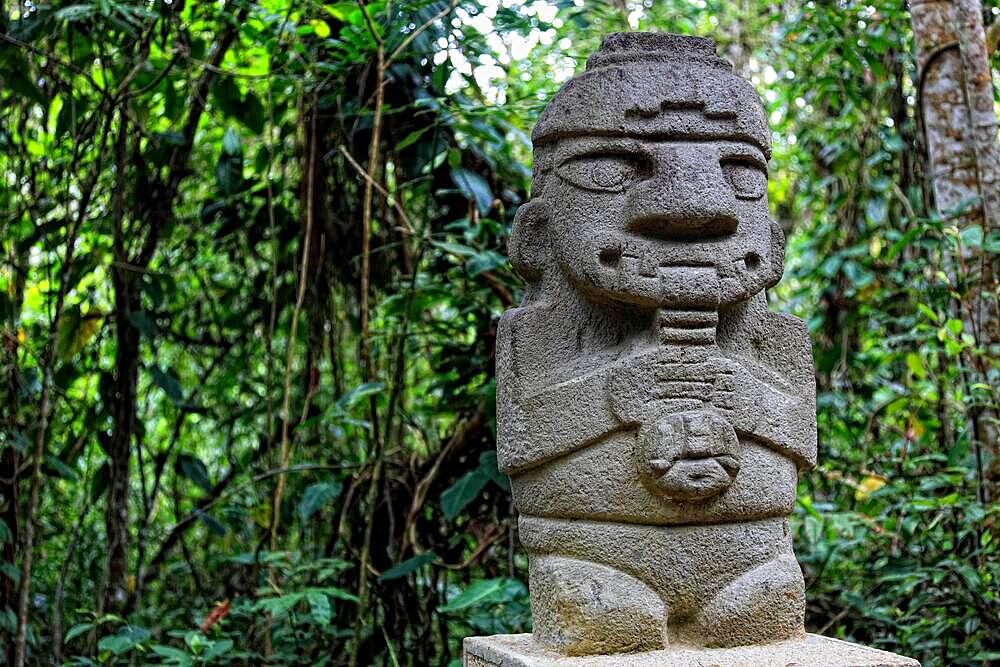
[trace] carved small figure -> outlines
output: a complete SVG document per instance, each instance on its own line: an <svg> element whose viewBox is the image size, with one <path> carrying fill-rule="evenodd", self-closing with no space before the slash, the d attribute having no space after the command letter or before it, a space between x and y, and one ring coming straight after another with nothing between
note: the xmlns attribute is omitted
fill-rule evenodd
<svg viewBox="0 0 1000 667"><path fill-rule="evenodd" d="M816 463L815 390L810 341L803 321L768 311L765 291L782 276L784 238L767 208L767 166L771 135L756 91L716 55L712 40L663 34L609 34L582 74L566 83L543 112L534 131L533 199L518 210L510 244L511 262L528 283L523 304L503 314L497 351L499 463L512 480L521 540L528 551L535 641L570 656L659 649L674 643L713 647L764 643L803 636L804 582L793 553L787 518L793 509L798 472Z"/></svg>

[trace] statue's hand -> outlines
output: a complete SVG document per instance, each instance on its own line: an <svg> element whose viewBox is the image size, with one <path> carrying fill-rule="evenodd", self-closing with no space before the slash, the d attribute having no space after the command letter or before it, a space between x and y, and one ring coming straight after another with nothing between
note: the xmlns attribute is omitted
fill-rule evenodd
<svg viewBox="0 0 1000 667"><path fill-rule="evenodd" d="M721 369L714 380L711 404L718 409L735 423L753 418L761 412L761 401L768 400L773 396L784 396L782 390L775 385L778 380L761 376L765 371L759 367L755 370L754 366L741 358L718 357L712 361Z"/></svg>
<svg viewBox="0 0 1000 667"><path fill-rule="evenodd" d="M657 347L632 356L619 363L612 373L609 388L609 398L616 416L623 421L643 422L653 420L664 414L716 405L716 394L720 392L728 396L733 390L734 363L727 358L703 356L685 359L676 348Z"/></svg>
<svg viewBox="0 0 1000 667"><path fill-rule="evenodd" d="M734 373L736 369L729 359L722 357L712 357L704 360L692 361L681 361L671 360L661 362L656 368L657 398L670 399L691 399L698 400L707 405L716 405L717 394L732 391Z"/></svg>
<svg viewBox="0 0 1000 667"><path fill-rule="evenodd" d="M742 399L747 393L748 388L753 386L753 379L747 367L738 360L726 357L717 357L712 360L718 370L713 380L713 391L711 399L711 404L725 415L731 418L738 406L742 406Z"/></svg>
<svg viewBox="0 0 1000 667"><path fill-rule="evenodd" d="M609 402L616 417L624 423L641 421L647 405L654 396L656 381L656 370L660 362L661 352L658 348L650 348L619 361L612 370L607 390Z"/></svg>

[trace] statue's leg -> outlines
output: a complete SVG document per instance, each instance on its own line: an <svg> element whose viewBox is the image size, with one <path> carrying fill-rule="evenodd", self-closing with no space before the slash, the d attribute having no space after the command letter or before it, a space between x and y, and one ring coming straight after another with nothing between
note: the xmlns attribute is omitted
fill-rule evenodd
<svg viewBox="0 0 1000 667"><path fill-rule="evenodd" d="M750 569L731 581L699 606L698 610L681 625L670 627L671 636L675 641L688 642L711 647L727 647L766 643L800 637L804 634L804 584L801 570L793 554L789 551Z"/></svg>
<svg viewBox="0 0 1000 667"><path fill-rule="evenodd" d="M660 526L520 516L520 537L531 558L530 580L536 636L543 644L565 653L627 652L676 644L699 646L732 646L770 642L804 635L804 588L802 575L793 554L787 519L779 517L741 522L694 526Z"/></svg>
<svg viewBox="0 0 1000 667"><path fill-rule="evenodd" d="M644 583L632 576L612 567L580 559L556 555L531 555L530 560L530 588L535 641L566 655L581 655L623 653L661 649L665 644L664 630L666 618L665 607L660 597Z"/></svg>

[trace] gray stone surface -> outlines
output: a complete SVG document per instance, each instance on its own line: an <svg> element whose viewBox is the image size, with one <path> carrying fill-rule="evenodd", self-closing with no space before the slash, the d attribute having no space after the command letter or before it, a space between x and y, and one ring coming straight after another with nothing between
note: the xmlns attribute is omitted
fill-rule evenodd
<svg viewBox="0 0 1000 667"><path fill-rule="evenodd" d="M564 85L542 114L534 130L533 197L517 213L509 249L513 264L528 283L523 303L502 316L497 345L498 461L511 478L521 540L528 552L535 642L567 656L630 653L673 646L733 647L804 638L804 581L793 554L787 519L794 505L797 476L816 462L815 391L810 341L803 321L768 310L765 292L781 278L785 239L768 211L766 185L771 136L756 91L717 56L712 40L661 34L609 34L585 71Z"/></svg>
<svg viewBox="0 0 1000 667"><path fill-rule="evenodd" d="M627 655L566 657L540 647L528 634L515 635L501 635L485 638L469 638L464 641L464 667L920 667L915 660L887 652L810 634L805 637L766 645L730 648L696 649L681 647Z"/></svg>
<svg viewBox="0 0 1000 667"><path fill-rule="evenodd" d="M803 321L768 310L766 293L782 276L784 238L768 211L766 184L771 135L756 91L718 57L711 39L647 33L609 34L583 73L564 84L534 127L532 198L516 214L508 252L527 284L524 301L501 318L497 346L498 462L511 479L521 542L527 551L534 634L466 639L466 666L538 667L833 666L917 665L906 658L804 633L804 578L794 556L788 522L799 473L816 464L815 386L810 340Z"/></svg>

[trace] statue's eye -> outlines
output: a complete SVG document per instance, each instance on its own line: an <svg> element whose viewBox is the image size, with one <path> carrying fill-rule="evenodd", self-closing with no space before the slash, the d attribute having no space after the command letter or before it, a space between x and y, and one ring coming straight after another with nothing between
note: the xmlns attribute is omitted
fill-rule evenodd
<svg viewBox="0 0 1000 667"><path fill-rule="evenodd" d="M745 159L726 159L721 162L722 169L726 178L734 190L737 197L741 199L758 199L766 193L767 187L767 176L765 171L758 165Z"/></svg>
<svg viewBox="0 0 1000 667"><path fill-rule="evenodd" d="M648 176L648 160L628 156L610 155L590 155L571 158L562 163L558 169L558 175L573 185L583 189L606 192L621 192L638 180Z"/></svg>

